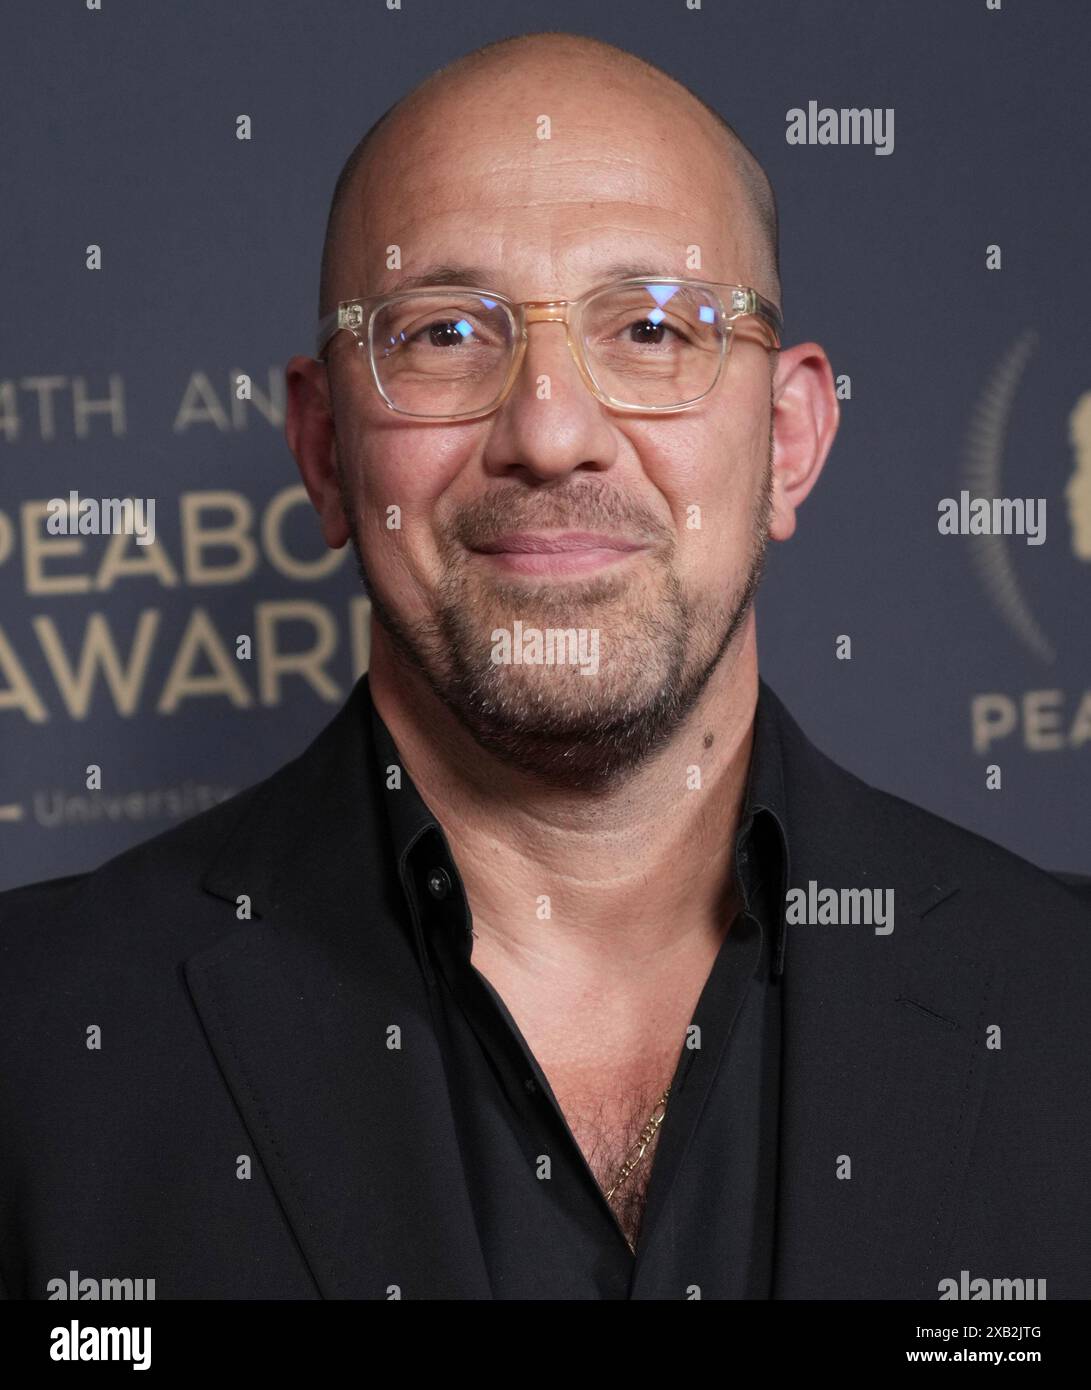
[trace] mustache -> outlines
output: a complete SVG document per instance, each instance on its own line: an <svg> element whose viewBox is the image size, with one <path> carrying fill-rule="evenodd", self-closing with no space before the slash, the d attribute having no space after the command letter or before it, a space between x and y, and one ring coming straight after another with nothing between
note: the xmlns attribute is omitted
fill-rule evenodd
<svg viewBox="0 0 1091 1390"><path fill-rule="evenodd" d="M673 542L673 533L649 510L619 490L585 486L569 487L555 491L543 489L533 492L507 487L493 491L459 508L443 530L450 540L470 549L477 548L506 533L550 529L589 531L623 535L661 547L670 547Z"/></svg>

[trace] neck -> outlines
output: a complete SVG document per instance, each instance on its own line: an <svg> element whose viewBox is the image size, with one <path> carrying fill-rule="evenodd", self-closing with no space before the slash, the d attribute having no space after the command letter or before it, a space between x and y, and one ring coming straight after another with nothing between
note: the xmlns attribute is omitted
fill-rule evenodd
<svg viewBox="0 0 1091 1390"><path fill-rule="evenodd" d="M664 961L681 947L698 949L722 933L739 899L734 885L734 844L749 769L758 678L753 610L693 708L668 744L620 785L593 795L545 785L483 749L422 678L395 651L375 622L368 682L375 706L399 748L406 771L443 828L464 883L474 920L515 959L579 958L589 966L627 967ZM549 897L549 932L542 933L541 898ZM692 767L700 769L700 789L692 789Z"/></svg>

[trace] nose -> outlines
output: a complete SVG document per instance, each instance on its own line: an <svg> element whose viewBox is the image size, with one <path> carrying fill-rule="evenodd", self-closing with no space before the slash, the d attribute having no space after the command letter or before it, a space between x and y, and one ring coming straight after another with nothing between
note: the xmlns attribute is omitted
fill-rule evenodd
<svg viewBox="0 0 1091 1390"><path fill-rule="evenodd" d="M566 393L574 393L578 396L589 394L583 381L569 340L567 326L560 318L530 320L528 310L527 343L519 377L513 389L518 391L520 386L531 388L534 399L554 400L563 398Z"/></svg>
<svg viewBox="0 0 1091 1390"><path fill-rule="evenodd" d="M523 473L545 483L577 471L598 472L610 467L616 455L616 439L603 407L584 382L568 342L566 326L554 305L546 309L528 310L527 344L520 370L509 395L494 417L484 456L486 469L495 474Z"/></svg>

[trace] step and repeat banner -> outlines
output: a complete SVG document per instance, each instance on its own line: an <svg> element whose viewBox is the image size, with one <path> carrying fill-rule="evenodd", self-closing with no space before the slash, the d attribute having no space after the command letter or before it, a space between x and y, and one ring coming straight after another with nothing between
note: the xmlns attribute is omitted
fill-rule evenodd
<svg viewBox="0 0 1091 1390"><path fill-rule="evenodd" d="M300 751L332 716L368 663L369 613L351 550L327 551L284 438L284 362L313 348L321 243L334 179L356 140L391 103L442 63L498 37L548 28L590 34L636 52L687 84L734 125L768 170L779 200L786 345L816 339L831 355L843 419L831 457L789 543L772 545L757 608L761 670L814 741L858 775L996 840L1049 869L1091 874L1091 365L1086 57L1091 24L1083 6L1052 1L677 0L612 3L416 0L308 4L73 0L8 8L0 67L3 211L0 224L0 888L83 871L259 780Z"/></svg>

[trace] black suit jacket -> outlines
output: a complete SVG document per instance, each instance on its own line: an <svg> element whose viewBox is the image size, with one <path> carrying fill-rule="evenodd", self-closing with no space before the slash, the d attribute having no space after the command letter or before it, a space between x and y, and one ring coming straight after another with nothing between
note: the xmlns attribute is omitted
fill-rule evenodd
<svg viewBox="0 0 1091 1390"><path fill-rule="evenodd" d="M409 1297L488 1298L492 1295L460 1173L458 1143L445 1089L424 1083L438 1065L424 990L407 934L378 927L391 917L379 777L367 732L367 679L302 755L253 788L89 872L0 894L0 1274L7 1297L43 1298L53 1277L156 1278L156 1298L386 1298L393 1282ZM774 1272L776 1298L936 1299L944 1277L1047 1279L1047 1298L1091 1297L1091 1009L1091 915L1075 890L1002 848L863 782L818 751L766 687L782 749L791 852L788 884L893 888L896 929L880 940L867 927L789 926L785 958L783 1072ZM398 1086L385 1082L379 1038L391 1019L420 1019L425 1043L406 1052ZM422 1163L448 1165L453 1179L442 1197L419 1180ZM247 894L254 919L240 921L235 904ZM836 1176L844 1155L854 1160L850 1180ZM985 1046L990 1026L1000 1026L1000 1049ZM101 1028L101 1048L86 1047L89 1028ZM249 1182L236 1176L245 1155L253 1165Z"/></svg>

